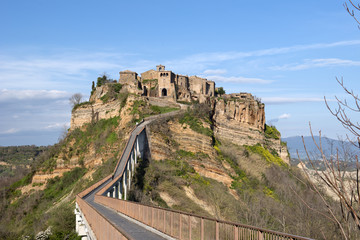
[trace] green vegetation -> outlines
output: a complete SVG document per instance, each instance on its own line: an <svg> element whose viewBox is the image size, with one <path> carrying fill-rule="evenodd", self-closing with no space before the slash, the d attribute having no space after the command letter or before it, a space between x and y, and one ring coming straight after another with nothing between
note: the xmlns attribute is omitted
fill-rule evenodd
<svg viewBox="0 0 360 240"><path fill-rule="evenodd" d="M213 131L209 128L204 127L199 117L199 116L196 115L194 111L190 110L189 109L179 120L179 122L182 124L186 124L194 131L207 136L213 136ZM203 118L204 121L210 121L209 118Z"/></svg>
<svg viewBox="0 0 360 240"><path fill-rule="evenodd" d="M160 196L160 192L165 191L172 196L175 195L178 203L173 208L178 210L182 210L186 209L198 214L209 216L208 213L188 199L182 192L183 191L182 186L190 186L195 189L204 190L204 187L211 185L209 180L201 176L184 160L162 160L160 161L152 161L148 167L145 170L141 183L142 188L139 188L140 184L137 178L134 182L139 183L131 190L130 194L133 200L146 203L152 202L159 206L168 207L165 201Z"/></svg>
<svg viewBox="0 0 360 240"><path fill-rule="evenodd" d="M92 81L92 89L91 87L92 91L91 89L91 96L95 91L96 90L94 81Z"/></svg>
<svg viewBox="0 0 360 240"><path fill-rule="evenodd" d="M176 152L178 156L182 157L180 158L187 157L195 157L195 153L187 151L181 149Z"/></svg>
<svg viewBox="0 0 360 240"><path fill-rule="evenodd" d="M182 101L177 101L177 103L188 105L192 105L192 102Z"/></svg>
<svg viewBox="0 0 360 240"><path fill-rule="evenodd" d="M219 89L218 87L216 91L215 89L215 93L219 95L220 95L220 97L226 93L224 89L222 88L224 87L219 87Z"/></svg>
<svg viewBox="0 0 360 240"><path fill-rule="evenodd" d="M16 189L23 186L30 184L32 180L32 178L35 172L33 171L29 173L25 176L11 185L10 188L11 189L15 191L15 189Z"/></svg>
<svg viewBox="0 0 360 240"><path fill-rule="evenodd" d="M118 138L118 134L113 130L118 126L120 117L115 117L107 119L102 119L95 123L85 124L85 131L78 128L72 131L67 139L68 142L74 139L75 141L74 145L70 150L71 153L73 150L76 155L80 156L89 150L90 144L94 144L96 150L100 150L106 143L110 144L114 144Z"/></svg>
<svg viewBox="0 0 360 240"><path fill-rule="evenodd" d="M110 97L111 96L107 93L101 97L99 98L104 102L102 103L107 103L109 101Z"/></svg>
<svg viewBox="0 0 360 240"><path fill-rule="evenodd" d="M231 168L235 174L233 174L230 172L228 173L229 175L233 180L231 184L231 188L241 193L246 190L253 191L258 188L259 184L259 182L257 179L250 176L242 169L237 160L234 156L221 151L220 149L220 145L218 141L217 140L214 146L214 147L218 154L218 157L217 155L219 161L226 161L231 167Z"/></svg>
<svg viewBox="0 0 360 240"><path fill-rule="evenodd" d="M115 80L111 79L105 74L101 75L103 76L97 78L97 81L96 86L99 87L107 83L111 83L116 82Z"/></svg>
<svg viewBox="0 0 360 240"><path fill-rule="evenodd" d="M179 108L169 107L166 106L162 107L154 105L151 105L150 108L152 112L152 115L154 115L166 113L174 111L179 110Z"/></svg>
<svg viewBox="0 0 360 240"><path fill-rule="evenodd" d="M150 105L148 104L143 100L135 100L133 104L133 106L130 113L131 114L136 116L137 117L133 119L133 123L139 122L140 121L145 118L150 116L155 115L166 113L174 111L179 110L179 108L167 107L168 106L163 107L154 105Z"/></svg>
<svg viewBox="0 0 360 240"><path fill-rule="evenodd" d="M50 215L49 220L49 224L52 228L51 229L52 235L50 235L49 240L68 239L77 240L81 240L82 238L76 234L74 230L75 226L74 225L75 221L76 221L74 213L74 208L72 204L71 205L67 204L62 204L62 205L56 208Z"/></svg>
<svg viewBox="0 0 360 240"><path fill-rule="evenodd" d="M135 115L135 114L142 115L142 111L140 109L141 107L145 107L146 105L145 101L141 100L135 100L133 104L133 107L130 113L130 114Z"/></svg>
<svg viewBox="0 0 360 240"><path fill-rule="evenodd" d="M263 192L264 192L266 196L270 197L276 200L279 200L279 198L275 192L275 191L271 189L266 186L264 186L264 188Z"/></svg>
<svg viewBox="0 0 360 240"><path fill-rule="evenodd" d="M265 137L268 138L276 139L276 140L280 139L281 134L280 133L276 128L277 127L273 126L265 125Z"/></svg>
<svg viewBox="0 0 360 240"><path fill-rule="evenodd" d="M85 101L87 102L82 102L78 104L75 104L72 110L73 113L77 108L78 108L82 106L92 105L94 103L91 101Z"/></svg>
<svg viewBox="0 0 360 240"><path fill-rule="evenodd" d="M158 79L146 79L142 80L143 85L144 84L151 83L151 86L153 84L157 85L158 83Z"/></svg>
<svg viewBox="0 0 360 240"><path fill-rule="evenodd" d="M277 164L275 165L287 167L288 165L280 158L276 152L270 153L269 150L263 147L259 144L257 144L253 146L245 146L247 150L248 150L253 153L258 154L266 160L267 162Z"/></svg>
<svg viewBox="0 0 360 240"><path fill-rule="evenodd" d="M29 145L27 146L17 146L1 147L0 145L0 161L5 162L11 164L28 164L38 156L38 155L47 150L48 147L42 146Z"/></svg>
<svg viewBox="0 0 360 240"><path fill-rule="evenodd" d="M123 94L120 93L120 91L122 88L122 84L116 83L109 83L111 84L107 84L108 88L108 90L106 94L104 94L100 99L104 102L102 103L106 103L110 100L117 99L121 99L122 102L123 100Z"/></svg>
<svg viewBox="0 0 360 240"><path fill-rule="evenodd" d="M118 142L118 137L116 133L114 132L110 133L110 135L106 138L106 142L109 144L114 144L117 140Z"/></svg>
<svg viewBox="0 0 360 240"><path fill-rule="evenodd" d="M64 173L63 177L56 177L48 180L44 193L43 198L47 199L48 200L55 200L59 199L67 193L69 193L78 179L79 179L86 173L86 169L77 167L70 171Z"/></svg>
<svg viewBox="0 0 360 240"><path fill-rule="evenodd" d="M82 168L76 168L66 173L61 177L57 177L48 181L45 189L27 194L21 195L21 190L14 188L31 182L31 174L9 187L4 189L7 196L7 201L0 204L0 208L2 215L0 218L0 226L6 226L5 230L0 227L0 239L19 239L22 234L30 237L30 239L34 239L34 235L38 232L47 228L48 224L52 225L52 230L53 234L49 239L62 239L66 236L69 236L65 239L78 239L75 230L75 217L73 213L73 203L71 203L74 199L76 194L80 191L82 182L78 180L86 173L86 169ZM67 195L71 197L69 202L61 204L57 204Z"/></svg>

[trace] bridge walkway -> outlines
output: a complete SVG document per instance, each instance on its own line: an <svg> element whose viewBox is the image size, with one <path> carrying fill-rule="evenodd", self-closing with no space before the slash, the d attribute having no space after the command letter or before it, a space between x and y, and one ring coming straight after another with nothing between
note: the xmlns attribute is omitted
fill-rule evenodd
<svg viewBox="0 0 360 240"><path fill-rule="evenodd" d="M148 229L129 220L118 213L114 210L108 208L100 204L94 202L94 197L97 192L101 190L101 188L107 184L111 179L100 185L97 189L86 196L83 199L94 208L107 219L117 228L122 232L125 232L130 238L135 239L142 239L157 240L171 239L173 238L161 236L152 231L148 230Z"/></svg>

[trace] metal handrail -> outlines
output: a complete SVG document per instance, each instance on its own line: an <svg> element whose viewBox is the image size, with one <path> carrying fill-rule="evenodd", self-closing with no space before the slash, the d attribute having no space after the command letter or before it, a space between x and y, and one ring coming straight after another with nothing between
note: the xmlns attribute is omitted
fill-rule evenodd
<svg viewBox="0 0 360 240"><path fill-rule="evenodd" d="M189 229L186 235L187 237L192 235L191 232L203 233L199 235L204 236L204 219L215 224L215 239L219 239L220 235L219 225L224 225L223 228L230 227L233 231L233 238L227 238L230 239L239 239L235 237L239 235L239 231L241 234L241 230L249 230L257 232L258 237L253 239L267 239L263 236L265 235L283 237L280 239L312 240L310 238L289 234L266 229L238 223L216 219L176 210L169 209L138 203L103 196L96 194L95 197L95 202L106 206L137 220L173 237L179 237L179 234L174 234L174 231L164 231L167 225L171 224L172 225L168 228L173 229L173 225L167 221L166 214L174 215L174 214L180 218L189 219L196 219L203 223L196 229L192 230L191 221L188 221L188 226L184 228ZM146 215L151 214L153 219L154 212L163 212L163 217L157 220L157 224L154 224L154 220L147 221Z"/></svg>

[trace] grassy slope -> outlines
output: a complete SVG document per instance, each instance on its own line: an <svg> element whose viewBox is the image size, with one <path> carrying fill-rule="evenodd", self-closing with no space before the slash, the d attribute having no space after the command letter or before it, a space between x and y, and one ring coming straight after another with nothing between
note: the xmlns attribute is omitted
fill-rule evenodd
<svg viewBox="0 0 360 240"><path fill-rule="evenodd" d="M91 179L82 177L88 172L88 169L81 167L76 167L71 171L66 173L61 177L56 177L48 181L44 190L36 191L21 195L20 187L30 184L33 172L11 185L2 189L6 199L0 205L2 215L0 219L0 239L18 239L21 235L26 235L33 239L35 234L51 225L53 234L50 239L62 239L66 236L70 239L77 239L76 235L74 231L75 225L75 217L73 213L74 202L76 194L111 173L115 167L118 154L124 145L116 131L118 119L116 118L106 120L102 120L95 124L91 124L82 131L79 129L74 131L61 143L53 147L36 161L38 170L50 171L56 167L56 157L60 154L68 154L72 152L85 157L88 149L81 147L85 144L92 145L97 145L99 151L105 152L110 149L112 151L106 153L108 157L101 166L97 167L92 175ZM115 131L117 142L109 141Z"/></svg>

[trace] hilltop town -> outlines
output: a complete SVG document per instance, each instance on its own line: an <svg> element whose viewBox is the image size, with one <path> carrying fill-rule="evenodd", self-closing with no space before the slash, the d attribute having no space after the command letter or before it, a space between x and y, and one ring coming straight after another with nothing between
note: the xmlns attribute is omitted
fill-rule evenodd
<svg viewBox="0 0 360 240"><path fill-rule="evenodd" d="M152 69L142 73L140 77L136 72L128 70L122 71L120 73L119 83L124 85L129 92L140 94L143 96L152 97L162 97L173 101L188 102L197 101L200 103L204 103L207 97L211 97L215 96L215 82L195 76L187 76L176 74L169 70L165 70L165 66L161 65L157 65L155 70Z"/></svg>

